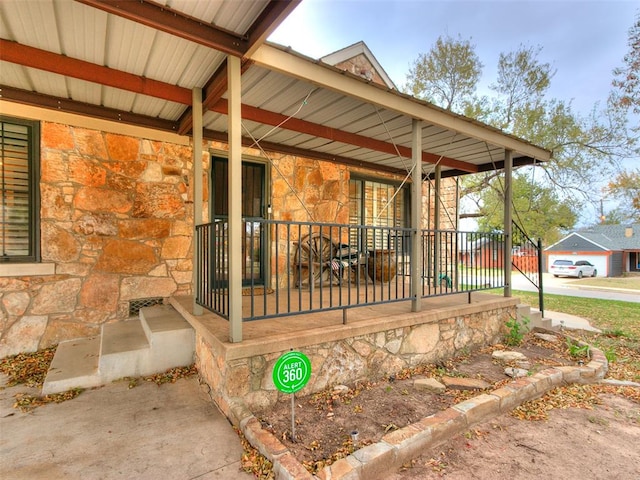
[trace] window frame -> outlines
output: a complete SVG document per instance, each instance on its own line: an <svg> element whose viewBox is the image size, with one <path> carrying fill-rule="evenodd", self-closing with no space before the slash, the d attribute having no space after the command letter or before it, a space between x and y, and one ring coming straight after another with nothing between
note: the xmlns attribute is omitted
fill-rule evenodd
<svg viewBox="0 0 640 480"><path fill-rule="evenodd" d="M349 221L350 225L360 225L372 227L379 227L392 229L396 228L400 229L409 227L411 216L411 191L409 185L392 179L356 175L352 175L349 180L349 210L350 208ZM402 209L401 218L396 217L394 213L393 225L389 224L384 225L366 224L367 219L365 215L366 204L365 195L367 188L367 183L372 183L375 189L375 184L385 185L399 190L398 195L402 196ZM350 231L350 243L353 245L358 245L359 250L366 251L373 249L385 249L389 248L389 241L380 240L376 234L374 238L369 238L369 234L363 236L360 229L354 229ZM351 210L354 199L351 195L351 188L352 182L357 183L358 194L360 203L357 215L359 223L352 223L352 219ZM395 206L392 212L397 212Z"/></svg>
<svg viewBox="0 0 640 480"><path fill-rule="evenodd" d="M29 188L28 200L29 204L28 209L28 226L29 230L28 235L29 251L27 255L5 255L0 251L0 265L12 264L41 263L40 232L40 148L41 126L39 121L0 115L0 122L3 124L11 124L26 127L28 131L27 135L28 151L27 167L28 171L28 190ZM4 130L0 124L0 136Z"/></svg>
<svg viewBox="0 0 640 480"><path fill-rule="evenodd" d="M360 221L366 221L364 213L365 184L368 182L376 184L380 184L387 185L391 187L400 188L400 193L397 194L402 196L403 205L402 220L403 225L392 225L399 228L409 227L410 223L411 192L408 184L404 184L401 182L389 179L374 177L355 175L351 175L349 182L359 182L360 197L363 201L361 205L358 214ZM352 201L351 196L348 201Z"/></svg>

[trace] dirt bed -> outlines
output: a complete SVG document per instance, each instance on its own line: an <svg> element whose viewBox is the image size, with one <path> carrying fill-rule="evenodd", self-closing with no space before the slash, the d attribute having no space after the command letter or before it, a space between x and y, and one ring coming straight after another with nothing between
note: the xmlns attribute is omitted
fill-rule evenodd
<svg viewBox="0 0 640 480"><path fill-rule="evenodd" d="M549 412L549 420L530 422L520 420L510 415L503 415L480 425L440 447L427 452L386 480L433 479L445 478L449 480L527 480L572 478L634 480L640 478L640 408L639 404L620 396L604 394L599 396L602 403L590 409L580 408L558 409Z"/></svg>
<svg viewBox="0 0 640 480"><path fill-rule="evenodd" d="M483 390L458 390L448 389L443 393L430 393L414 387L414 381L421 378L464 377L483 380L490 384L489 391L513 380L505 375L505 367L521 367L514 362L503 362L492 359L492 351L497 350L509 350L523 353L527 358L526 370L531 374L550 366L575 365L578 361L569 355L563 339L559 338L557 342L547 342L529 333L519 347L496 345L435 365L425 365L401 372L397 376L374 382L362 382L355 385L341 386L311 396L295 398L295 443L291 437L291 401L281 402L267 411L256 414L263 426L279 438L310 471L314 472L326 465L353 452L355 448L377 442L385 433L405 426L481 393Z"/></svg>

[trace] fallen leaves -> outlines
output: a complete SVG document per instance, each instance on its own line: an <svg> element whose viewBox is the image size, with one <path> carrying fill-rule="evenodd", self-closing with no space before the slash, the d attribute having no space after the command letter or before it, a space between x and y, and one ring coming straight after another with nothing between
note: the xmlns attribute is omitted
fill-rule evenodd
<svg viewBox="0 0 640 480"><path fill-rule="evenodd" d="M273 470L273 464L256 449L251 445L238 428L234 427L234 428L240 439L244 451L241 457L241 466L242 470L253 475L253 476L259 480L272 480L275 478L275 474Z"/></svg>
<svg viewBox="0 0 640 480"><path fill-rule="evenodd" d="M41 387L43 383L57 347L57 345L48 348L29 353L22 353L6 357L0 360L0 372L6 374L9 378L6 386L13 386L21 384L30 387Z"/></svg>
<svg viewBox="0 0 640 480"><path fill-rule="evenodd" d="M174 383L179 379L191 377L197 374L197 369L194 363L188 366L172 368L162 373L142 377L144 381L156 383L158 385L169 383Z"/></svg>
<svg viewBox="0 0 640 480"><path fill-rule="evenodd" d="M37 396L29 394L23 393L16 394L14 398L17 399L12 407L19 409L23 412L28 412L40 406L50 403L60 403L75 398L85 390L81 388L75 388L64 392L42 396Z"/></svg>
<svg viewBox="0 0 640 480"><path fill-rule="evenodd" d="M574 384L566 386L557 387L538 399L527 402L514 409L511 413L513 417L523 420L536 421L547 420L549 417L549 412L554 409L580 408L585 409L593 409L594 406L603 403L599 394L612 394L622 396L640 404L640 388L622 386L624 387L600 384L592 384L582 385Z"/></svg>
<svg viewBox="0 0 640 480"><path fill-rule="evenodd" d="M19 385L35 388L41 388L56 351L57 345L34 352L17 354L0 359L0 371L8 376L7 387ZM30 411L40 406L50 403L60 403L75 398L83 392L84 388L74 388L64 392L42 396L25 393L19 393L15 395L15 401L13 407L25 412ZM161 373L138 378L125 378L129 383L129 389L137 386L140 380L158 384L173 383L182 378L186 378L197 374L195 363L188 366L173 368Z"/></svg>

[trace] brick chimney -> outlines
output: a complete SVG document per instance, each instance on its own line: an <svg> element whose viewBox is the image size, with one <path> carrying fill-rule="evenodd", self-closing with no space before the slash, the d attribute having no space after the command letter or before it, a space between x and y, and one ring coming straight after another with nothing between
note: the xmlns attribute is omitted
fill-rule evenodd
<svg viewBox="0 0 640 480"><path fill-rule="evenodd" d="M633 235L633 228L631 227L626 227L625 230L625 237L627 238L631 238Z"/></svg>

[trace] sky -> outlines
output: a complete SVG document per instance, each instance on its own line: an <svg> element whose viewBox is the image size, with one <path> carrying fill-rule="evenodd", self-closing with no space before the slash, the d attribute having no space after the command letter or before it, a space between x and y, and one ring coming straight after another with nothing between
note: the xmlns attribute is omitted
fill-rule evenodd
<svg viewBox="0 0 640 480"><path fill-rule="evenodd" d="M318 58L363 40L400 90L405 83L409 68L421 53L427 53L438 37L447 35L471 40L484 67L479 93L489 93L488 86L494 81L499 54L514 51L521 45L543 48L538 58L556 70L549 96L567 101L571 100L575 111L588 114L596 102L605 103L611 86L613 68L623 65L623 58L628 49L628 32L636 13L640 13L640 2L617 0L602 1L496 0L492 1L432 0L303 0L268 39L313 58Z"/></svg>
<svg viewBox="0 0 640 480"><path fill-rule="evenodd" d="M549 0L524 1L520 0L303 0L268 39L316 59L363 40L400 91L405 84L407 73L420 54L428 52L439 36L448 36L470 40L484 66L478 94L492 95L488 86L495 81L499 54L515 51L520 45L543 48L538 57L541 62L550 64L555 71L547 97L571 102L574 112L587 116L597 104L603 107L612 88L613 68L624 66L623 57L628 51L628 33L636 15L640 13L640 1L602 0L596 1L574 0L557 1ZM580 223L590 223L599 213L586 205ZM638 158L625 160L623 166L629 169L640 167ZM605 209L617 206L605 201Z"/></svg>

